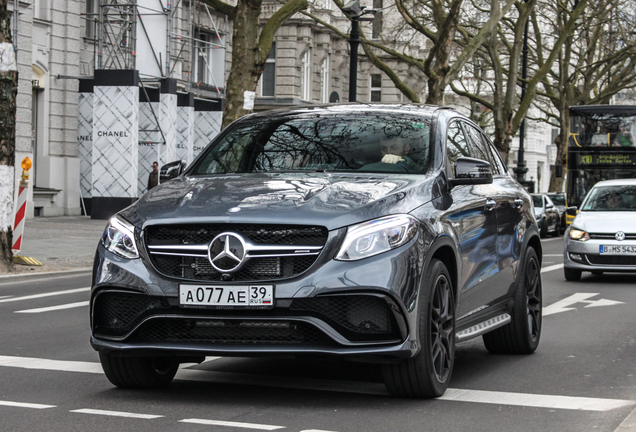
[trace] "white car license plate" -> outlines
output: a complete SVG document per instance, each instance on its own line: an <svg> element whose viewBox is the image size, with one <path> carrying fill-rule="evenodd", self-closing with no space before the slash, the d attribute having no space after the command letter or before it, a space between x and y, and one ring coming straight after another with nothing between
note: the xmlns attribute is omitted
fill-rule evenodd
<svg viewBox="0 0 636 432"><path fill-rule="evenodd" d="M600 254L615 255L636 255L636 246L632 246L622 245L618 246L600 245Z"/></svg>
<svg viewBox="0 0 636 432"><path fill-rule="evenodd" d="M233 286L211 285L190 285L182 284L179 289L180 293L180 304L183 306L215 306L262 307L273 307L274 303L274 287L271 285L255 285Z"/></svg>

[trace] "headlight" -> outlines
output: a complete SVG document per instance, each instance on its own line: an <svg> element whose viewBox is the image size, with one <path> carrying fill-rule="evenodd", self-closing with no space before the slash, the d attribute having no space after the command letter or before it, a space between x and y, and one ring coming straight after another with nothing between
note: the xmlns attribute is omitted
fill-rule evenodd
<svg viewBox="0 0 636 432"><path fill-rule="evenodd" d="M416 219L408 215L397 215L393 216L384 217L349 227L344 241L340 249L335 258L336 260L351 261L362 259L385 252L403 245L412 239L416 235L418 223Z"/></svg>
<svg viewBox="0 0 636 432"><path fill-rule="evenodd" d="M134 238L134 227L130 224L114 215L110 220L101 239L102 243L107 250L116 254L124 258L132 259L139 258L138 252Z"/></svg>
<svg viewBox="0 0 636 432"><path fill-rule="evenodd" d="M571 228L569 233L569 237L572 239L582 241L586 241L590 239L589 234L586 232L575 228Z"/></svg>

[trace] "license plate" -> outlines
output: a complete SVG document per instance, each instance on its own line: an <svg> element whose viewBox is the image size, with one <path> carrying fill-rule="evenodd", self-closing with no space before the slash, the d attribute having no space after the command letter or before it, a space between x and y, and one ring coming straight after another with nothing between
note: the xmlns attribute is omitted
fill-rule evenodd
<svg viewBox="0 0 636 432"><path fill-rule="evenodd" d="M618 246L600 245L600 254L617 255L636 255L636 246Z"/></svg>
<svg viewBox="0 0 636 432"><path fill-rule="evenodd" d="M260 308L273 307L274 303L274 287L271 285L251 285L233 286L211 285L180 285L180 304L183 306L208 306L231 307L258 307Z"/></svg>

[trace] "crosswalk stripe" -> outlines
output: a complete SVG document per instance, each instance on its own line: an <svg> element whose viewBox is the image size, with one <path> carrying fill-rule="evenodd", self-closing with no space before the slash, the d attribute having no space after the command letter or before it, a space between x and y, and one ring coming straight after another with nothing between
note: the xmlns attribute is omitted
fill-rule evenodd
<svg viewBox="0 0 636 432"><path fill-rule="evenodd" d="M0 303L4 303L11 302L28 300L49 297L59 295L73 294L76 293L89 291L91 287L85 287L81 288L67 290L51 292L25 296L0 299Z"/></svg>
<svg viewBox="0 0 636 432"><path fill-rule="evenodd" d="M38 308L25 310L15 311L15 313L30 313L28 314L40 313L68 309L87 306L89 305L89 301L78 302L54 306Z"/></svg>

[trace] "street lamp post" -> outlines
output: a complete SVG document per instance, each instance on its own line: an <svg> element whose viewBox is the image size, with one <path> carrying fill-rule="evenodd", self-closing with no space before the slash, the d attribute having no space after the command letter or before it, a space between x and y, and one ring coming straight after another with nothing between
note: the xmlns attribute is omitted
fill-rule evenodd
<svg viewBox="0 0 636 432"><path fill-rule="evenodd" d="M355 102L357 93L357 74L358 52L358 47L360 42L359 23L361 21L372 21L374 17L363 18L364 15L369 14L374 14L376 10L365 10L366 6L360 6L359 0L353 0L344 5L341 11L350 18L352 24L349 41L351 50L350 61L349 97L349 102Z"/></svg>
<svg viewBox="0 0 636 432"><path fill-rule="evenodd" d="M524 147L525 135L525 125L526 121L525 116L521 123L519 133L519 147L517 159L517 166L514 171L515 171L517 177L517 181L526 187L525 175L528 170L525 163L525 151ZM528 45L528 27L529 23L527 20L525 27L522 54L522 72L521 95L521 99L523 102L526 92Z"/></svg>

